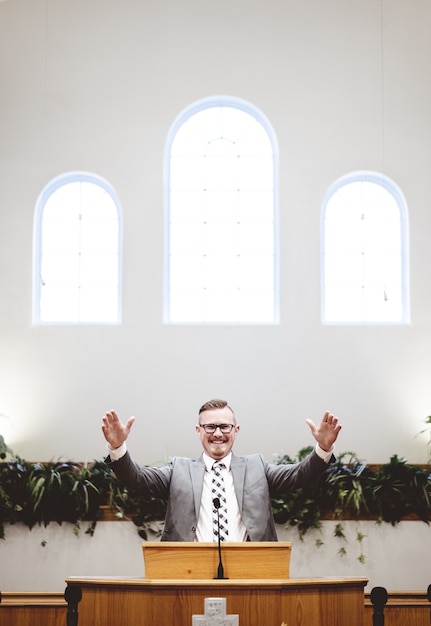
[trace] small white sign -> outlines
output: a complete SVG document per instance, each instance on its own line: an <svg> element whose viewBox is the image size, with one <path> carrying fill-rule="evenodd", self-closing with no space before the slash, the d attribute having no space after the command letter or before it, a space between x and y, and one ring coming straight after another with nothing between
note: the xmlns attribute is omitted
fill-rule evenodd
<svg viewBox="0 0 431 626"><path fill-rule="evenodd" d="M226 615L226 598L205 598L204 603L205 615L192 615L192 626L239 626L239 615Z"/></svg>

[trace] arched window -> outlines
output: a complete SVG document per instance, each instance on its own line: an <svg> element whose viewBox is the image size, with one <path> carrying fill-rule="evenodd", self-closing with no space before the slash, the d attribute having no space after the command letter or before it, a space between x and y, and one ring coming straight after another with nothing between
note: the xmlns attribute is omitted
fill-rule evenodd
<svg viewBox="0 0 431 626"><path fill-rule="evenodd" d="M36 204L34 236L33 318L34 324L116 324L120 322L120 302L119 298L121 229L120 206L112 187L104 180L92 174L76 172L60 176L49 183L42 191Z"/></svg>
<svg viewBox="0 0 431 626"><path fill-rule="evenodd" d="M360 172L343 177L335 182L327 192L322 211L323 262L322 267L322 319L324 323L379 324L404 324L409 322L408 273L408 219L406 202L401 192L394 182L380 174L371 172Z"/></svg>
<svg viewBox="0 0 431 626"><path fill-rule="evenodd" d="M276 176L277 152L275 135L268 121L255 107L238 99L217 97L199 101L183 112L176 120L169 134L166 151L166 256L164 320L168 323L235 323L270 324L278 322L277 294L278 266L276 239Z"/></svg>

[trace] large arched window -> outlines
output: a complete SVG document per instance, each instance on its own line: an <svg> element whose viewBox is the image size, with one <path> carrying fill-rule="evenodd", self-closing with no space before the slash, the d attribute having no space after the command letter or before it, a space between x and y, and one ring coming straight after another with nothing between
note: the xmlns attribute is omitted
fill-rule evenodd
<svg viewBox="0 0 431 626"><path fill-rule="evenodd" d="M49 183L40 194L36 207L34 233L33 321L36 324L116 324L120 322L120 261L121 230L120 207L115 192L106 181L97 176L86 173L75 172L60 176Z"/></svg>
<svg viewBox="0 0 431 626"><path fill-rule="evenodd" d="M276 240L276 178L277 152L275 135L268 121L255 107L238 99L217 97L199 101L182 113L174 123L168 137L166 151L166 256L164 320L168 323L235 323L270 324L278 322L277 290L278 276L278 260Z"/></svg>
<svg viewBox="0 0 431 626"><path fill-rule="evenodd" d="M360 172L343 177L335 182L328 191L323 204L322 217L322 249L323 253L322 274L322 319L324 323L381 324L404 324L409 322L408 271L408 221L407 208L403 195L394 182L380 174L371 172Z"/></svg>

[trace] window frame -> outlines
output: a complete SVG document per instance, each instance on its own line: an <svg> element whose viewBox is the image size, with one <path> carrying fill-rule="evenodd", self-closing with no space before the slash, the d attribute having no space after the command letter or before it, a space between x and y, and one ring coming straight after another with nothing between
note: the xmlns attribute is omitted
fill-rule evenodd
<svg viewBox="0 0 431 626"><path fill-rule="evenodd" d="M164 248L163 257L164 261L163 274L163 324L174 326L188 325L195 326L221 326L225 325L240 326L254 325L259 326L274 326L280 324L280 257L279 234L279 153L277 137L273 128L267 117L255 106L249 102L237 97L223 95L203 98L194 102L185 108L176 118L170 128L165 142L163 174L164 184ZM272 147L273 169L273 235L274 269L273 320L269 322L227 321L172 321L170 314L170 160L172 144L179 129L189 118L203 110L222 106L236 108L254 117L261 125L267 134Z"/></svg>
<svg viewBox="0 0 431 626"><path fill-rule="evenodd" d="M332 326L392 326L409 325L411 320L410 315L409 255L409 226L407 202L401 190L395 182L385 175L377 172L364 170L350 173L339 178L327 189L322 203L320 232L321 238L321 325ZM327 205L332 196L342 187L354 182L369 182L379 185L392 195L398 207L400 219L401 255L401 295L402 317L399 321L370 321L366 320L358 321L343 320L337 321L326 320L325 259L325 220Z"/></svg>
<svg viewBox="0 0 431 626"><path fill-rule="evenodd" d="M122 209L117 194L112 186L107 180L96 174L83 171L72 171L57 176L45 185L38 197L35 208L33 234L33 274L32 297L32 325L37 326L117 326L122 324L122 270L123 222ZM94 184L100 187L110 196L117 210L118 222L118 275L117 298L117 321L103 321L43 321L40 316L41 286L42 239L42 227L44 208L49 198L62 186L76 182L86 182Z"/></svg>

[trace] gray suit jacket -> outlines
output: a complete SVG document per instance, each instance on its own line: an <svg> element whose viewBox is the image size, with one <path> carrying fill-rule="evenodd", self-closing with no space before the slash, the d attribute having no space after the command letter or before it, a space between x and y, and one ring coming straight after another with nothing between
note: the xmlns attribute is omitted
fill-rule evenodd
<svg viewBox="0 0 431 626"><path fill-rule="evenodd" d="M194 541L201 501L205 469L205 465L202 456L195 460L181 457L174 457L169 465L161 467L143 467L138 465L127 452L120 460L113 462L107 459L122 485L139 493L144 497L164 498L168 503L162 541ZM266 462L260 454L241 456L232 455L231 468L236 495L242 519L251 541L277 541L276 530L271 508L271 497L276 497L306 485L320 476L328 466L313 450L302 462L288 465L279 465Z"/></svg>

